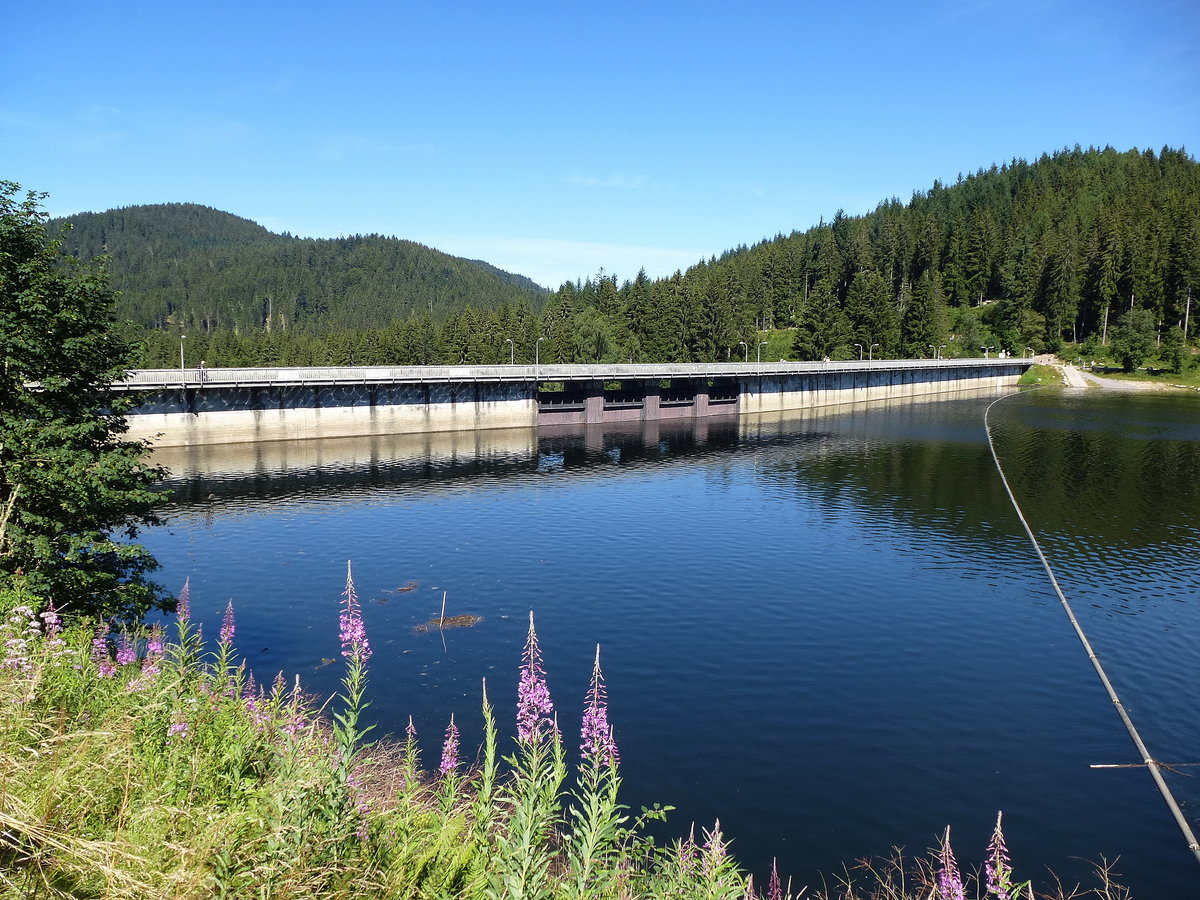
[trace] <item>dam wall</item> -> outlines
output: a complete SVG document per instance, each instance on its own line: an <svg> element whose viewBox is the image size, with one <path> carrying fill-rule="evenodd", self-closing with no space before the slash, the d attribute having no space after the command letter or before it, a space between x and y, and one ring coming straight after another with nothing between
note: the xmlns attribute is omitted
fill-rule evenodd
<svg viewBox="0 0 1200 900"><path fill-rule="evenodd" d="M141 370L133 373L118 389L138 392L139 402L127 416L130 437L150 440L157 446L174 446L580 425L812 410L853 403L930 397L1013 387L1032 360L902 360L815 363L552 366L310 368L296 369Z"/></svg>

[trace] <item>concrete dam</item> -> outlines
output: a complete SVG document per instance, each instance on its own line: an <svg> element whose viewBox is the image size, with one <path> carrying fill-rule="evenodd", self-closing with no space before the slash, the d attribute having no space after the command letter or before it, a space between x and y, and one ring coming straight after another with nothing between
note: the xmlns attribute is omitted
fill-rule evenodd
<svg viewBox="0 0 1200 900"><path fill-rule="evenodd" d="M130 437L150 439L157 447L282 440L620 422L803 411L852 403L920 398L1011 388L1034 360L1010 359L826 361L822 362L373 367L316 367L136 370L114 387L139 394L139 402L127 416Z"/></svg>

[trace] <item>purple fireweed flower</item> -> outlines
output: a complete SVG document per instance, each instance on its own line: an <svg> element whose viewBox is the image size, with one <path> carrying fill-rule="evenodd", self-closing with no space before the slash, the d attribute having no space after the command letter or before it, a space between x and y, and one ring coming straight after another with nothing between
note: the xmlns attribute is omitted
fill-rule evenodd
<svg viewBox="0 0 1200 900"><path fill-rule="evenodd" d="M950 829L948 825L938 855L938 864L936 894L936 900L965 900L964 888L960 873L950 844Z"/></svg>
<svg viewBox="0 0 1200 900"><path fill-rule="evenodd" d="M415 727L412 716L409 714L406 730L406 736L409 741L415 743L417 737L417 733Z"/></svg>
<svg viewBox="0 0 1200 900"><path fill-rule="evenodd" d="M679 843L677 854L680 871L683 876L690 877L695 873L697 866L698 849L695 839L695 824L693 823L687 839Z"/></svg>
<svg viewBox="0 0 1200 900"><path fill-rule="evenodd" d="M219 638L220 644L227 647L231 645L235 634L235 623L232 599L229 599L223 619L223 622L219 632Z"/></svg>
<svg viewBox="0 0 1200 900"><path fill-rule="evenodd" d="M137 662L137 651L127 632L123 631L118 643L116 658L117 665L122 666L127 666Z"/></svg>
<svg viewBox="0 0 1200 900"><path fill-rule="evenodd" d="M442 775L446 776L454 772L459 764L459 733L452 714L446 733L439 770Z"/></svg>
<svg viewBox="0 0 1200 900"><path fill-rule="evenodd" d="M998 900L1016 900L1011 882L1011 865L1001 825L1002 812L998 812L995 828L987 849L987 860L985 864L986 882L987 890Z"/></svg>
<svg viewBox="0 0 1200 900"><path fill-rule="evenodd" d="M152 628L147 638L146 651L147 656L160 657L164 654L163 634L161 626L156 623Z"/></svg>
<svg viewBox="0 0 1200 900"><path fill-rule="evenodd" d="M362 816L370 811L370 800L365 791L363 780L363 772L361 767L357 767L346 775L346 784L348 796L354 804L357 812Z"/></svg>
<svg viewBox="0 0 1200 900"><path fill-rule="evenodd" d="M167 735L169 739L173 737L186 737L188 730L188 724L185 720L178 722L173 722L168 728Z"/></svg>
<svg viewBox="0 0 1200 900"><path fill-rule="evenodd" d="M594 667L581 729L581 754L585 760L596 761L601 765L615 765L619 763L619 753L613 737L613 731L607 720L607 700L606 689L600 665L600 646L597 644Z"/></svg>
<svg viewBox="0 0 1200 900"><path fill-rule="evenodd" d="M187 621L190 617L190 577L185 579L185 583L181 590L177 601L176 610L177 616L180 621Z"/></svg>
<svg viewBox="0 0 1200 900"><path fill-rule="evenodd" d="M544 728L551 733L553 729L553 704L549 693L541 658L541 654L535 629L532 609L529 618L529 629L519 684L517 716L518 737L522 742L535 743L540 739Z"/></svg>
<svg viewBox="0 0 1200 900"><path fill-rule="evenodd" d="M26 672L32 670L31 651L31 639L39 635L41 631L32 608L25 606L18 606L12 610L8 617L0 627L0 637L3 641L4 657L0 665L2 669Z"/></svg>
<svg viewBox="0 0 1200 900"><path fill-rule="evenodd" d="M716 819L713 830L705 832L706 838L701 859L701 868L704 880L709 881L715 876L720 866L727 857L727 845L721 832L719 819Z"/></svg>
<svg viewBox="0 0 1200 900"><path fill-rule="evenodd" d="M781 880L778 873L777 864L777 859L773 859L772 870L768 885L766 900L783 900L783 893Z"/></svg>
<svg viewBox="0 0 1200 900"><path fill-rule="evenodd" d="M361 610L353 583L349 560L348 562L346 587L342 595L344 599L342 611L340 615L340 637L343 657L355 656L364 662L372 655L361 614Z"/></svg>
<svg viewBox="0 0 1200 900"><path fill-rule="evenodd" d="M161 670L159 664L164 654L164 649L162 631L160 626L156 624L151 630L147 638L146 647L146 653L142 661L142 675L147 676L153 676L159 674Z"/></svg>
<svg viewBox="0 0 1200 900"><path fill-rule="evenodd" d="M115 676L116 668L111 658L108 641L109 627L108 623L101 623L97 628L96 633L91 643L91 660L98 666L98 677L105 678Z"/></svg>
<svg viewBox="0 0 1200 900"><path fill-rule="evenodd" d="M53 601L50 601L45 612L41 614L44 625L44 632L47 639L54 639L61 631L61 620L57 613Z"/></svg>

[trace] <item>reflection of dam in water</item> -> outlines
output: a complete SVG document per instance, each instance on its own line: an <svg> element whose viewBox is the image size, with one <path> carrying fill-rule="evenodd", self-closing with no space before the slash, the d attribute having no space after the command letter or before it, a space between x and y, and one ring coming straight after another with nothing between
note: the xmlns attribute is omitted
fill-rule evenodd
<svg viewBox="0 0 1200 900"><path fill-rule="evenodd" d="M135 372L118 388L141 393L140 403L128 416L131 436L152 439L160 446L332 437L676 420L818 409L853 402L871 402L957 394L963 390L1012 386L1030 363L1029 359L973 360L902 360L807 363L750 363L623 365L391 367L278 369L146 370Z"/></svg>
<svg viewBox="0 0 1200 900"><path fill-rule="evenodd" d="M866 425L894 430L905 426L886 413L917 408L939 401L924 399L838 405L801 412L699 418L462 431L158 447L151 460L170 470L166 483L178 504L203 503L248 493L264 499L303 493L328 496L414 484L451 486L480 477L499 480L523 477L535 471L572 470L584 475L596 459L605 457L624 466L657 465L715 451L728 451L750 443L760 451L773 444L785 445L799 437L819 443L830 441L824 421L830 418L861 418ZM995 388L955 394L962 399L997 395Z"/></svg>

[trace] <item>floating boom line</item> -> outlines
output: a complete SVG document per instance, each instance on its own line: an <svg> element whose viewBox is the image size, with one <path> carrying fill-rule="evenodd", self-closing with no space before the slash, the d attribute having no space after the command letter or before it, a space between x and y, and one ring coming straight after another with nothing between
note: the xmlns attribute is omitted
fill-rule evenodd
<svg viewBox="0 0 1200 900"><path fill-rule="evenodd" d="M1200 862L1200 844L1161 772L1164 766L1152 757L1105 671L1060 585L1008 482L995 447L989 422L989 415L996 404L1017 394L1009 394L992 402L984 412L984 426L993 460L1009 499L1033 547L1076 634L1142 759L1142 764L1148 769L1194 856Z"/></svg>

